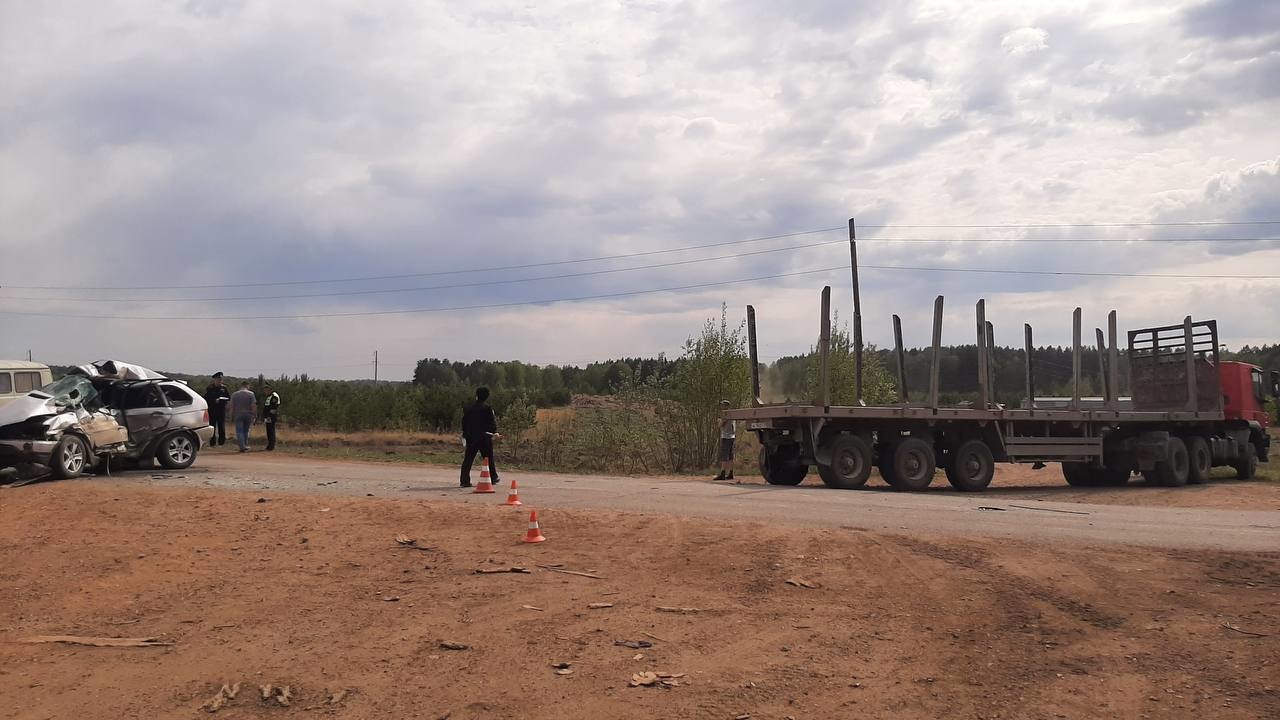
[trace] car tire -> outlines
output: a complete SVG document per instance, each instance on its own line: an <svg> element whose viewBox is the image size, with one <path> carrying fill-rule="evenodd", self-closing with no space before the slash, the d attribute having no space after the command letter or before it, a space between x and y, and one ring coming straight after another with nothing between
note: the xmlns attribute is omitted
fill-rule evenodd
<svg viewBox="0 0 1280 720"><path fill-rule="evenodd" d="M71 434L63 436L56 444L51 454L50 465L52 475L57 479L71 479L79 476L90 466L90 456L87 444L81 437Z"/></svg>
<svg viewBox="0 0 1280 720"><path fill-rule="evenodd" d="M161 442L156 454L156 459L164 468L172 470L182 470L192 466L198 451L198 441L188 432L178 432L165 437Z"/></svg>

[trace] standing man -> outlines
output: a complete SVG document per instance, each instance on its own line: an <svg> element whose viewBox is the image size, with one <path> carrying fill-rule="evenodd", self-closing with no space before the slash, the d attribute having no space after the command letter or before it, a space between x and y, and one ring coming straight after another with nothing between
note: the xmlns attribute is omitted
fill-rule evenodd
<svg viewBox="0 0 1280 720"><path fill-rule="evenodd" d="M263 406L263 421L265 426L267 439L266 451L273 451L276 443L276 436L280 404L281 402L279 394L273 391L272 385L264 384L265 396Z"/></svg>
<svg viewBox="0 0 1280 720"><path fill-rule="evenodd" d="M246 381L241 383L240 389L232 395L229 402L234 423L239 452L244 453L248 451L248 443L250 426L256 422L257 406L256 396L249 388L249 383Z"/></svg>
<svg viewBox="0 0 1280 720"><path fill-rule="evenodd" d="M734 451L736 440L736 430L734 421L724 418L724 413L730 409L731 405L728 400L721 400L720 405L721 416L719 452L718 457L720 463L721 471L714 480L730 480L734 479L733 467Z"/></svg>
<svg viewBox="0 0 1280 720"><path fill-rule="evenodd" d="M215 429L215 437L211 440L211 445L224 445L226 441L226 434L225 430L227 403L231 396L225 385L223 372L219 371L212 376L212 380L206 389L204 397L208 406L211 424Z"/></svg>
<svg viewBox="0 0 1280 720"><path fill-rule="evenodd" d="M462 431L465 447L460 482L461 487L471 487L469 474L475 455L479 453L487 459L492 483L496 485L499 481L493 457L493 439L502 437L497 433L496 418L493 409L486 403L491 392L485 387L481 387L476 390L476 402L465 409L462 421Z"/></svg>

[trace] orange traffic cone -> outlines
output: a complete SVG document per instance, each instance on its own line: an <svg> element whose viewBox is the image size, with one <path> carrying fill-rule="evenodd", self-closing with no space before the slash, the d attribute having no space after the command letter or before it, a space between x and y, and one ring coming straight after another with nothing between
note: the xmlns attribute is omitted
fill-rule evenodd
<svg viewBox="0 0 1280 720"><path fill-rule="evenodd" d="M481 464L482 467L479 480L472 494L493 494L495 491L491 483L488 467L488 458L481 457Z"/></svg>
<svg viewBox="0 0 1280 720"><path fill-rule="evenodd" d="M525 543L539 543L543 542L547 539L541 534L540 527L538 523L536 510L531 511L527 533L523 541Z"/></svg>
<svg viewBox="0 0 1280 720"><path fill-rule="evenodd" d="M510 506L519 506L523 504L519 499L518 494L518 484L516 480L512 478L508 496L504 504Z"/></svg>

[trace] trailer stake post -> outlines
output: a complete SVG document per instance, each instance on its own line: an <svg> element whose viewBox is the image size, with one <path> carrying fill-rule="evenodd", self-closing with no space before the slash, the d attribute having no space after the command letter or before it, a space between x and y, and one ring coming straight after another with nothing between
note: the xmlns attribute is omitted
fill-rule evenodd
<svg viewBox="0 0 1280 720"><path fill-rule="evenodd" d="M831 290L830 286L825 286L822 291L821 300L821 313L820 336L819 341L820 381L818 404L825 408L830 405L830 395L829 362L831 335L830 300Z"/></svg>
<svg viewBox="0 0 1280 720"><path fill-rule="evenodd" d="M758 355L755 312L753 305L747 305L746 309L747 315L748 347L751 367L752 401L753 408L762 405L761 398Z"/></svg>
<svg viewBox="0 0 1280 720"><path fill-rule="evenodd" d="M1025 386L1026 402L1027 408L1033 410L1036 408L1034 386L1033 355L1033 330L1031 324L1024 324L1025 358Z"/></svg>
<svg viewBox="0 0 1280 720"><path fill-rule="evenodd" d="M986 330L986 340L988 385L991 403L998 406L999 404L996 380L996 373L994 331L993 324L989 321L985 322Z"/></svg>
<svg viewBox="0 0 1280 720"><path fill-rule="evenodd" d="M855 218L850 218L848 222L851 262L853 305L853 340L855 360L855 398L858 405L864 405L863 398L863 345L858 267L856 240Z"/></svg>
<svg viewBox="0 0 1280 720"><path fill-rule="evenodd" d="M1118 411L1119 407L1120 388L1119 379L1119 359L1117 321L1117 312L1113 309L1108 316L1108 331L1109 341L1107 369L1108 373L1108 385L1110 389L1109 410Z"/></svg>
<svg viewBox="0 0 1280 720"><path fill-rule="evenodd" d="M1107 346L1102 328L1095 328L1098 358L1098 366L1100 382L1102 388L1102 392L1106 407L1110 407L1112 395L1107 367Z"/></svg>
<svg viewBox="0 0 1280 720"><path fill-rule="evenodd" d="M1191 316L1186 316L1183 325L1185 340L1185 355L1187 386L1187 402L1186 409L1190 412L1196 412L1198 408L1196 368L1195 363L1195 350L1193 332L1193 324Z"/></svg>
<svg viewBox="0 0 1280 720"><path fill-rule="evenodd" d="M1073 311L1073 341L1072 364L1072 393L1071 410L1079 410L1081 406L1081 351L1082 333L1081 329L1082 309L1078 307Z"/></svg>
<svg viewBox="0 0 1280 720"><path fill-rule="evenodd" d="M895 354L899 402L904 405L908 404L908 390L906 381L904 352L903 347L901 323L900 317L894 313L892 317L895 345Z"/></svg>
<svg viewBox="0 0 1280 720"><path fill-rule="evenodd" d="M930 372L929 407L936 411L939 404L939 383L943 318L944 296L940 295L935 298L933 318L932 351Z"/></svg>
<svg viewBox="0 0 1280 720"><path fill-rule="evenodd" d="M978 374L979 378L979 400L978 407L982 410L987 410L989 406L989 380L987 346L987 331L985 315L985 300L979 299L976 306L977 320L976 330L977 334Z"/></svg>

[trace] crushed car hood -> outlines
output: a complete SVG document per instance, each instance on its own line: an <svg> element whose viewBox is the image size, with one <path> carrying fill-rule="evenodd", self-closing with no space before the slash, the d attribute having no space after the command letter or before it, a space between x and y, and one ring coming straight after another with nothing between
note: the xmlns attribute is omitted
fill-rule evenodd
<svg viewBox="0 0 1280 720"><path fill-rule="evenodd" d="M32 418L57 414L64 411L57 407L52 397L35 392L15 399L0 408L0 427L24 422Z"/></svg>

